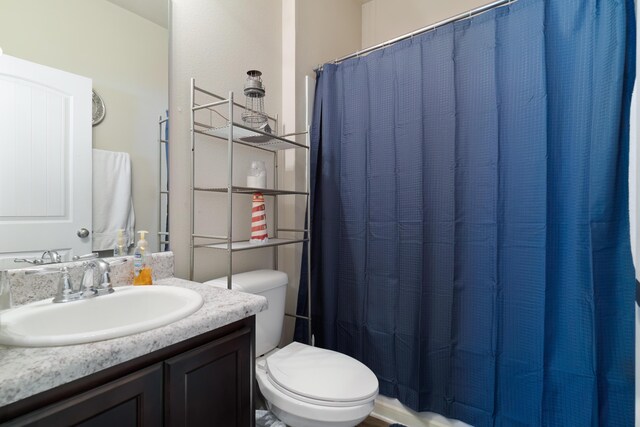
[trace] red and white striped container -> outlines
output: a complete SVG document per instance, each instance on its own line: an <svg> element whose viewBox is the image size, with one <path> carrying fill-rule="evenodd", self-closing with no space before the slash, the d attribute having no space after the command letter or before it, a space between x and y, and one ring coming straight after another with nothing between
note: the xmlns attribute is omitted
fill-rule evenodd
<svg viewBox="0 0 640 427"><path fill-rule="evenodd" d="M268 242L268 236L266 218L266 209L263 193L258 192L253 194L252 205L251 235L250 242L252 244L263 244Z"/></svg>

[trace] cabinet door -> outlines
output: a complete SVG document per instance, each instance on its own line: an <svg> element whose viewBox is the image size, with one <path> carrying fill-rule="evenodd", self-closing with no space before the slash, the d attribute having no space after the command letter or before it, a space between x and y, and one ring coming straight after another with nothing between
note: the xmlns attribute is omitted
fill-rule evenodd
<svg viewBox="0 0 640 427"><path fill-rule="evenodd" d="M46 407L9 422L8 425L31 426L66 426L70 425L86 427L106 427L110 426L127 427L154 427L162 425L162 363L154 365L101 386L89 391Z"/></svg>
<svg viewBox="0 0 640 427"><path fill-rule="evenodd" d="M252 330L246 327L236 332L170 359L165 362L165 425L170 426L244 427L253 426L254 420L252 397L253 359L252 342Z"/></svg>

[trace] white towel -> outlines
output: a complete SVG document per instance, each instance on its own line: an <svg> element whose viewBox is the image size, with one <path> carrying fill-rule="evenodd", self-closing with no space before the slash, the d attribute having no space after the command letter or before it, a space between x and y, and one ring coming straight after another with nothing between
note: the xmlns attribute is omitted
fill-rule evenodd
<svg viewBox="0 0 640 427"><path fill-rule="evenodd" d="M106 151L93 148L93 236L92 246L94 251L107 250L113 249L116 244L118 229L124 229L126 234L125 243L128 247L133 241L134 237L135 218L132 198L131 163L128 153Z"/></svg>

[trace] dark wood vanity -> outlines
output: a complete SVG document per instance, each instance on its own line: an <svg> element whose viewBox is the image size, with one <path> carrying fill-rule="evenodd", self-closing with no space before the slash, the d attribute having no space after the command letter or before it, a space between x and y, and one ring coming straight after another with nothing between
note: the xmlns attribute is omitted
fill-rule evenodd
<svg viewBox="0 0 640 427"><path fill-rule="evenodd" d="M10 404L0 408L0 424L10 426L59 426L76 425L89 427L108 426L220 426L254 426L253 399L255 315L246 318L131 360Z"/></svg>

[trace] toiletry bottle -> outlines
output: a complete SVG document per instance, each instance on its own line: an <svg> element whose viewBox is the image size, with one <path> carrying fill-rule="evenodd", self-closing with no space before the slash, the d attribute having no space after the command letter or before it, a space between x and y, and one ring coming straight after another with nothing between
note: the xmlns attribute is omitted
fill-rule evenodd
<svg viewBox="0 0 640 427"><path fill-rule="evenodd" d="M266 188L266 171L265 162L260 160L252 161L247 177L247 187L254 188Z"/></svg>
<svg viewBox="0 0 640 427"><path fill-rule="evenodd" d="M114 248L113 256L115 257L119 256L123 256L127 255L127 251L124 242L124 229L119 229L118 232L116 244Z"/></svg>
<svg viewBox="0 0 640 427"><path fill-rule="evenodd" d="M147 231L139 231L139 239L134 250L134 278L133 285L152 285L152 272L149 258L151 253L148 253L148 244L145 238Z"/></svg>

